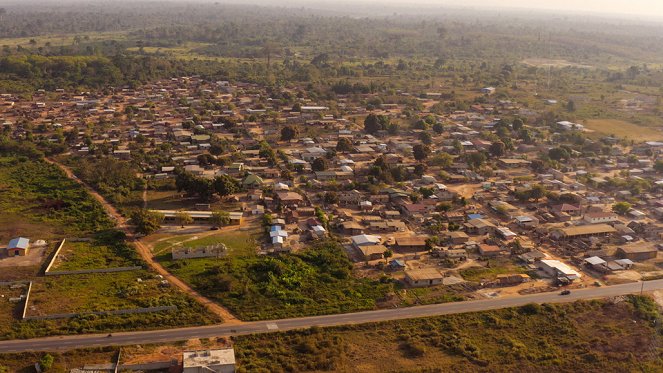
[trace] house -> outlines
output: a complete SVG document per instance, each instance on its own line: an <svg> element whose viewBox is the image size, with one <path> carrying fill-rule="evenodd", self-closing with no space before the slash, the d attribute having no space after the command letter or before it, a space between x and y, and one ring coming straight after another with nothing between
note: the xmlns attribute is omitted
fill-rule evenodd
<svg viewBox="0 0 663 373"><path fill-rule="evenodd" d="M342 222L341 226L343 233L351 235L359 235L363 233L363 226L353 221L349 221L347 222Z"/></svg>
<svg viewBox="0 0 663 373"><path fill-rule="evenodd" d="M650 242L646 242L638 242L626 245L618 248L616 253L619 258L625 259L629 259L633 261L642 261L656 258L658 253L657 249L656 244Z"/></svg>
<svg viewBox="0 0 663 373"><path fill-rule="evenodd" d="M228 348L222 349L196 351L183 351L183 373L231 373L235 372L235 356L233 348Z"/></svg>
<svg viewBox="0 0 663 373"><path fill-rule="evenodd" d="M551 277L558 278L562 278L571 281L579 279L582 275L567 265L557 260L544 260L546 259L538 261L538 267Z"/></svg>
<svg viewBox="0 0 663 373"><path fill-rule="evenodd" d="M497 90L493 87L485 87L480 89L480 92L487 95L492 95Z"/></svg>
<svg viewBox="0 0 663 373"><path fill-rule="evenodd" d="M479 246L479 254L483 257L496 257L502 254L505 251L500 247L495 245L481 244Z"/></svg>
<svg viewBox="0 0 663 373"><path fill-rule="evenodd" d="M465 232L459 231L453 231L448 233L447 234L448 239L453 245L463 244L469 241L469 237Z"/></svg>
<svg viewBox="0 0 663 373"><path fill-rule="evenodd" d="M380 236L361 234L359 235L350 237L353 247L358 248L362 246L372 245L376 245L380 244L381 240Z"/></svg>
<svg viewBox="0 0 663 373"><path fill-rule="evenodd" d="M535 217L527 215L522 215L524 216L517 216L515 219L516 223L519 227L526 228L534 228L538 226L539 224L539 219Z"/></svg>
<svg viewBox="0 0 663 373"><path fill-rule="evenodd" d="M620 221L618 215L612 212L605 212L601 211L599 212L588 212L584 214L583 220L588 223L591 224L608 223Z"/></svg>
<svg viewBox="0 0 663 373"><path fill-rule="evenodd" d="M581 208L580 207L565 203L563 204L553 206L552 210L555 215L559 216L563 214L567 214L571 216L579 216L581 212Z"/></svg>
<svg viewBox="0 0 663 373"><path fill-rule="evenodd" d="M366 261L377 260L382 259L384 254L388 249L383 245L366 245L357 247L356 248L361 255L362 260Z"/></svg>
<svg viewBox="0 0 663 373"><path fill-rule="evenodd" d="M424 269L417 269L413 270L405 271L405 283L413 287L417 287L432 286L441 284L443 280L444 276L440 272L433 268L426 268Z"/></svg>
<svg viewBox="0 0 663 373"><path fill-rule="evenodd" d="M304 202L304 198L299 194L295 192L291 192L287 191L288 192L277 192L276 195L278 201L281 205L289 207L301 206Z"/></svg>
<svg viewBox="0 0 663 373"><path fill-rule="evenodd" d="M242 181L242 186L245 188L249 189L253 189L262 187L263 183L263 179L259 176L255 174L248 174Z"/></svg>
<svg viewBox="0 0 663 373"><path fill-rule="evenodd" d="M526 274L498 274L496 280L498 285L503 286L510 286L520 284L524 282L527 282L531 280L530 276Z"/></svg>
<svg viewBox="0 0 663 373"><path fill-rule="evenodd" d="M396 239L396 246L399 250L404 251L426 251L426 237L420 236L412 236L410 237L400 237Z"/></svg>
<svg viewBox="0 0 663 373"><path fill-rule="evenodd" d="M18 237L11 240L7 247L7 254L9 257L20 256L26 256L30 245L30 239L22 237Z"/></svg>
<svg viewBox="0 0 663 373"><path fill-rule="evenodd" d="M481 218L475 218L477 219L472 219L465 223L464 225L468 233L478 235L483 235L488 234L494 232L497 227L491 222L485 219Z"/></svg>

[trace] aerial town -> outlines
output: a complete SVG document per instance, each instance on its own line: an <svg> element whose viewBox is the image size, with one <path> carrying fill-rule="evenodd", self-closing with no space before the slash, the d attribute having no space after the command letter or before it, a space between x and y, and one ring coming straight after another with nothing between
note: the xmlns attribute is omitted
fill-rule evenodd
<svg viewBox="0 0 663 373"><path fill-rule="evenodd" d="M660 346L634 356L626 346L600 356L594 352L630 336L655 347L660 339L663 275L663 130L649 124L640 136L629 136L638 116L661 120L661 91L632 86L563 95L550 87L551 63L521 62L524 78L513 78L516 64L501 66L501 79L453 75L458 66L447 67L442 77L424 77L411 84L337 81L326 90L296 79L269 84L215 73L183 74L92 88L58 84L58 79L20 94L0 85L0 332L0 371L66 371L80 373L129 371L188 372L412 371L510 371L521 364L539 372L542 367L596 371L660 371ZM586 65L572 64L558 76L590 78ZM252 59L256 66L266 65L266 80L275 79L269 47L264 61ZM167 58L141 40L136 53ZM591 104L603 107L592 115L623 119L584 119ZM625 73L656 75L649 67L634 66ZM329 65L324 55L316 55L310 65L326 69ZM392 369L387 345L400 351ZM530 336L540 329L547 339L539 343ZM500 329L527 328L504 337ZM621 365L605 369L617 354ZM396 70L412 68L400 59Z"/></svg>

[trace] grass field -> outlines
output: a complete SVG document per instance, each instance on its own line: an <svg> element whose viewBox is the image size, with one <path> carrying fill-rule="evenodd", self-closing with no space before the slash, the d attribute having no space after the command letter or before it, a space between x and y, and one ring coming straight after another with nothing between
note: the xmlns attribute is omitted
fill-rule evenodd
<svg viewBox="0 0 663 373"><path fill-rule="evenodd" d="M270 319L301 316L349 312L376 308L379 301L383 299L392 288L392 284L366 279L360 279L352 276L352 265L341 247L332 242L326 242L314 246L296 254L275 257L251 255L232 255L222 258L189 259L173 261L168 259L168 254L163 254L162 263L173 274L187 282L196 290L227 307L241 319L246 320Z"/></svg>
<svg viewBox="0 0 663 373"><path fill-rule="evenodd" d="M613 135L619 138L624 138L636 141L642 141L663 140L663 131L650 127L641 126L625 121L614 119L589 119L586 124L586 128L596 132L593 133L602 136L606 136Z"/></svg>
<svg viewBox="0 0 663 373"><path fill-rule="evenodd" d="M652 311L656 307L651 299L635 297L630 301L614 304L607 301L595 301L558 305L531 305L518 308L362 325L325 328L266 335L239 336L234 340L239 372L445 372L538 372L545 371L568 372L661 372L660 352L663 335L657 333L651 323Z"/></svg>
<svg viewBox="0 0 663 373"><path fill-rule="evenodd" d="M8 286L0 286L0 335L5 335L11 333L12 324L20 314L22 310L23 302L14 303L9 301L9 298L18 297L27 292L27 288L12 289Z"/></svg>
<svg viewBox="0 0 663 373"><path fill-rule="evenodd" d="M125 245L106 245L96 242L76 242L66 241L51 270L52 271L65 271L85 269L111 268L118 267L133 266L139 263L136 259L131 258L132 250Z"/></svg>

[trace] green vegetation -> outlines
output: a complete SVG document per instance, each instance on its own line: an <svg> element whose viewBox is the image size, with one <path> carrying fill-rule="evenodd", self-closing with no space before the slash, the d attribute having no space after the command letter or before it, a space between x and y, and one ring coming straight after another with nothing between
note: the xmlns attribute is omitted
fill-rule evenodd
<svg viewBox="0 0 663 373"><path fill-rule="evenodd" d="M145 329L152 329L190 325L203 325L221 321L209 314L204 307L174 288L159 285L161 280L149 271L133 271L109 274L70 275L45 278L34 282L30 300L31 309L28 315L35 315L61 313L84 313L90 311L103 311L132 308L163 306L177 306L178 310L138 314L99 316L86 314L68 319L40 320L21 321L6 325L9 329L3 331L2 339L29 338L58 334L78 334L100 332Z"/></svg>
<svg viewBox="0 0 663 373"><path fill-rule="evenodd" d="M529 305L518 308L362 325L322 328L265 335L240 336L235 338L235 349L238 361L238 372L280 372L347 371L360 372L393 371L441 372L452 371L501 372L553 370L561 372L584 371L633 371L660 372L660 347L663 337L656 329L648 316L657 313L652 299L633 296L626 302L594 301L555 305Z"/></svg>
<svg viewBox="0 0 663 373"><path fill-rule="evenodd" d="M90 242L76 242L66 241L64 246L57 258L54 266L50 271L63 271L106 268L123 267L140 265L140 261L134 249L125 243L125 235L121 232L112 230L97 234L94 240Z"/></svg>
<svg viewBox="0 0 663 373"><path fill-rule="evenodd" d="M38 159L30 159L19 156L0 157L0 208L2 215L19 219L26 218L33 222L43 223L57 227L67 234L78 234L110 228L114 225L107 216L102 206L75 182L67 178L65 174L55 166Z"/></svg>
<svg viewBox="0 0 663 373"><path fill-rule="evenodd" d="M496 279L498 275L507 274L511 274L526 273L526 269L521 266L515 265L509 261L497 260L490 260L485 267L471 267L460 270L460 273L463 278L468 281L480 282L483 280L491 281Z"/></svg>
<svg viewBox="0 0 663 373"><path fill-rule="evenodd" d="M353 278L351 263L340 246L332 241L326 241L295 254L275 257L250 255L244 256L231 256L219 259L195 259L163 262L165 266L177 276L185 280L200 292L224 305L243 320L268 319L347 312L376 308L377 303L389 292L391 285L366 279Z"/></svg>

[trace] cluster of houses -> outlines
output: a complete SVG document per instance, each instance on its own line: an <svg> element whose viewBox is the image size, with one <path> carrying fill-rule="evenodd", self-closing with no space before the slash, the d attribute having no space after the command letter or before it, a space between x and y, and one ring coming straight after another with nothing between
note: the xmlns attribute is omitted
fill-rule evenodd
<svg viewBox="0 0 663 373"><path fill-rule="evenodd" d="M484 262L497 259L521 263L554 279L577 281L583 268L619 270L637 269L637 262L660 260L657 249L642 255L629 252L631 246L655 243L663 237L663 174L656 169L657 158L663 151L663 143L649 142L626 147L613 138L583 139L582 149L569 139L572 133L582 137L584 126L570 121L546 122L536 111L499 98L492 87L483 88L482 101L465 110L434 113L426 109L441 100L433 94L419 95L425 109L415 115L427 121L425 125L365 132L362 124L369 111L360 103L375 94L343 96L321 102L308 99L305 92L291 87L277 96L254 84L206 81L198 77L180 77L153 83L139 88L117 88L109 95L87 93L78 95L38 92L30 102L4 95L4 119L15 137L26 137L25 117L45 129L41 135L56 143L59 128L67 133L65 141L78 156L105 156L139 163L147 179L172 180L182 171L207 180L229 174L243 187L234 197L246 207L230 213L233 222L241 223L243 216L267 216L265 244L267 253L284 253L305 247L307 242L331 236L343 242L359 263L379 262L392 256L393 267L404 269L404 280L413 286L434 285L445 282L439 263ZM406 120L404 104L386 103L370 112L395 122ZM564 144L563 162L550 162L548 155ZM196 221L210 220L211 211L189 211ZM526 281L516 273L499 278L504 284ZM415 157L415 145L426 144L426 154ZM517 117L526 123L519 129L508 122ZM619 202L628 203L626 212L612 208ZM167 219L176 219L176 211L163 211ZM527 195L534 188L543 188L542 195ZM413 255L430 259L412 261ZM494 146L508 141L509 147ZM91 131L88 123L99 123Z"/></svg>

